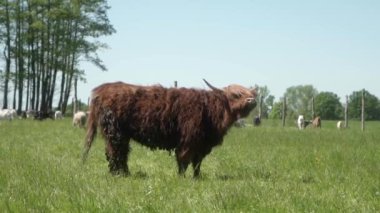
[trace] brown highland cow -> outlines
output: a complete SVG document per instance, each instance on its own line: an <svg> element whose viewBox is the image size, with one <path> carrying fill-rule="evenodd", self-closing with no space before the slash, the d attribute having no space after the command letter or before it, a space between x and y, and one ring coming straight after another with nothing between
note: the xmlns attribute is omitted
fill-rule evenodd
<svg viewBox="0 0 380 213"><path fill-rule="evenodd" d="M312 120L312 126L316 128L319 127L317 128L321 128L321 118L318 116Z"/></svg>
<svg viewBox="0 0 380 213"><path fill-rule="evenodd" d="M161 86L138 86L119 82L103 84L93 90L88 121L87 133L83 158L85 160L96 134L98 126L106 142L106 158L109 163L109 169L112 174L129 174L127 162L130 149L129 141L131 139L153 149L175 150L176 158L178 165L178 173L183 176L188 166L192 164L194 171L194 178L199 176L201 163L204 157L211 152L213 147L222 143L224 136L237 119L247 116L256 105L256 89L251 90L238 85L230 85L221 90L214 87L205 81L212 90L204 90L184 88L165 88Z"/></svg>

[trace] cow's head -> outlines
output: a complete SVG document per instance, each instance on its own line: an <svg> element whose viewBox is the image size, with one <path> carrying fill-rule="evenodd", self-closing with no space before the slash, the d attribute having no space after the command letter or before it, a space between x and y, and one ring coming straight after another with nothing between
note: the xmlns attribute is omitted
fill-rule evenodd
<svg viewBox="0 0 380 213"><path fill-rule="evenodd" d="M233 114L237 116L237 118L242 118L248 116L251 110L255 108L257 103L256 104L256 99L257 95L256 88L252 89L249 89L245 87L235 84L230 85L222 89L222 90L214 87L205 80L204 80L207 85L214 91L217 91L222 93L227 97L231 111Z"/></svg>

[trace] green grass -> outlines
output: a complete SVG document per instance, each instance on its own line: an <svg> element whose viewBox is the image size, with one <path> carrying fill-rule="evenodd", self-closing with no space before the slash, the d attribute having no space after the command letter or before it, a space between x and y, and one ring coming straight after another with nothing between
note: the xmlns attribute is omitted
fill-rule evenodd
<svg viewBox="0 0 380 213"><path fill-rule="evenodd" d="M207 156L202 165L202 178L198 180L192 179L192 169L187 170L187 177L177 177L175 158L165 151L152 151L133 142L129 162L131 177L115 177L109 174L104 152L104 144L99 136L92 148L87 163L82 166L81 155L85 133L83 129L73 128L69 119L59 121L48 121L17 120L10 122L0 121L0 212L166 212L380 212L380 122L367 122L365 132L360 132L360 122L350 122L350 129L338 131L335 127L336 122L323 121L322 129L308 129L299 132L290 121L286 123L291 127L282 128L279 121L263 121L262 127L232 128L226 137L222 146L217 147Z"/></svg>

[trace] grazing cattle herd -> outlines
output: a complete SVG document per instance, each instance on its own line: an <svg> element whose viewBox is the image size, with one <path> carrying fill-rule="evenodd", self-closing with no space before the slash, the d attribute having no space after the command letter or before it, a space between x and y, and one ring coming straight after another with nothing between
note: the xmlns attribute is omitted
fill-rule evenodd
<svg viewBox="0 0 380 213"><path fill-rule="evenodd" d="M0 120L6 120L11 121L14 119L19 118L24 119L29 118L33 118L36 120L43 120L49 118L55 120L59 120L64 118L62 112L58 110L54 112L52 111L45 112L32 110L23 111L18 115L16 109L0 109ZM321 128L321 118L318 116L311 120L305 120L303 115L299 115L297 119L297 128L301 130L304 129L311 124L312 127L317 128ZM73 116L72 125L75 127L84 128L86 123L87 117L90 112L78 111ZM246 127L245 119L239 118L234 124L234 126L239 127ZM261 123L261 120L259 116L253 116L253 125L258 127ZM345 127L343 121L338 121L336 125L337 129L341 129Z"/></svg>
<svg viewBox="0 0 380 213"><path fill-rule="evenodd" d="M0 120L8 120L10 121L14 119L14 110L12 109L4 109L0 110Z"/></svg>
<svg viewBox="0 0 380 213"><path fill-rule="evenodd" d="M36 111L34 114L34 119L37 120L41 120L39 121L46 119L51 118L49 119L54 119L54 112L52 111L45 112L43 111Z"/></svg>
<svg viewBox="0 0 380 213"><path fill-rule="evenodd" d="M303 115L299 115L297 121L298 130L299 129L304 129L305 127L305 123L304 116Z"/></svg>
<svg viewBox="0 0 380 213"><path fill-rule="evenodd" d="M213 147L222 144L224 137L231 126L242 127L246 126L244 118L255 108L257 94L255 89L249 89L239 85L230 85L222 89L218 89L204 80L210 90L186 88L166 88L159 85L147 86L132 85L120 82L102 84L94 89L92 93L90 108L88 112L80 111L74 113L72 123L73 127L85 128L87 121L87 131L83 156L83 161L85 161L98 129L105 140L106 159L108 163L109 171L113 174L129 175L128 162L128 157L130 150L130 140L132 139L137 142L152 149L162 149L170 151L174 150L179 174L183 176L189 165L193 166L193 177L199 177L202 160L212 151ZM0 109L0 122L4 120L11 121L16 118L33 118L41 121L47 119L60 120L64 118L62 111L49 111L45 112L29 110L18 114L15 109ZM307 121L303 115L299 115L296 122L298 129L303 130L309 125L315 128L321 128L321 119L319 116ZM260 116L253 116L253 126L259 126L261 122ZM345 127L342 121L338 121L336 126L339 130Z"/></svg>
<svg viewBox="0 0 380 213"><path fill-rule="evenodd" d="M17 118L23 119L32 118L35 120L37 120L41 121L49 118L53 120L60 120L64 118L63 114L60 110L54 111L47 111L47 112L31 110L25 111L20 112L18 116L16 109L0 109L0 121L2 120L6 120L11 121ZM84 128L85 126L86 121L87 117L87 113L80 111L73 115L73 126L78 127Z"/></svg>
<svg viewBox="0 0 380 213"><path fill-rule="evenodd" d="M311 124L312 127L317 128L321 128L321 118L318 116L316 117L312 120L305 120L303 115L299 115L297 121L297 125L298 129L302 130L303 129L304 129L309 125Z"/></svg>

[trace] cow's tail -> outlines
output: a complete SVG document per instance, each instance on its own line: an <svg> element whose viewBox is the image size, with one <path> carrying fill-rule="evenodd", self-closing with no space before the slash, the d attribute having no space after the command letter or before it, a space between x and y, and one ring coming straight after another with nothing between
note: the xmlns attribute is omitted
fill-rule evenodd
<svg viewBox="0 0 380 213"><path fill-rule="evenodd" d="M87 124L87 132L85 140L83 153L82 156L82 160L84 164L86 160L90 149L95 138L97 132L98 118L98 113L97 106L94 99L92 99L90 106L90 110L88 115Z"/></svg>

